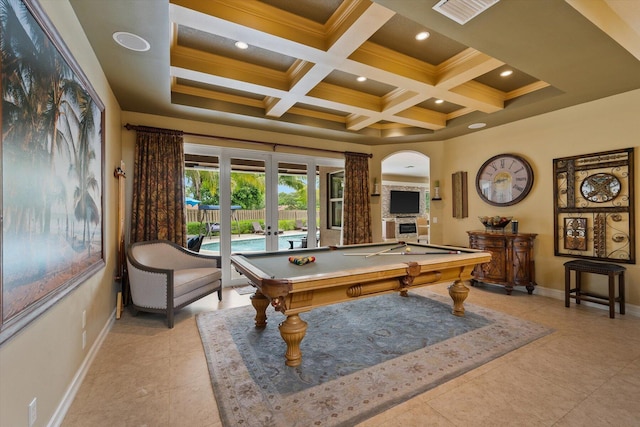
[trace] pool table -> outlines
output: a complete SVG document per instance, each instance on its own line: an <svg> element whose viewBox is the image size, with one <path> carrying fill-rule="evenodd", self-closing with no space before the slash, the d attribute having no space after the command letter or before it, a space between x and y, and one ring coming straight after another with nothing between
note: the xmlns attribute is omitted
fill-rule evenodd
<svg viewBox="0 0 640 427"><path fill-rule="evenodd" d="M299 366L302 360L300 344L307 330L307 323L298 315L317 307L367 297L398 292L404 297L411 288L431 285L443 282L453 282L448 291L453 301L453 315L464 316L463 303L469 293L468 283L477 264L489 262L491 257L490 253L471 249L437 245L397 242L338 246L291 250L284 252L236 253L230 256L231 264L255 286L256 290L250 299L256 311L255 324L257 328L264 328L267 323L266 309L269 304L287 317L279 326L281 335L287 346L285 357L287 366ZM315 257L315 261L300 265L288 261L292 257Z"/></svg>

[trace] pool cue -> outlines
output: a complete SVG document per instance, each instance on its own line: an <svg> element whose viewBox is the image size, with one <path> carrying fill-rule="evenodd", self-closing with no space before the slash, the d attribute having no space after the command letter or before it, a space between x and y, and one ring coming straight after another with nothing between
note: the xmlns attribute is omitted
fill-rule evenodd
<svg viewBox="0 0 640 427"><path fill-rule="evenodd" d="M430 255L449 254L462 254L462 251L452 251L440 252L436 252L430 251L432 252L403 252L399 254L404 255Z"/></svg>
<svg viewBox="0 0 640 427"><path fill-rule="evenodd" d="M121 159L120 166L114 170L114 177L118 179L118 213L117 218L118 242L116 266L116 275L115 280L120 282L120 288L117 293L116 302L116 319L120 319L125 305L127 305L130 299L130 292L128 291L127 278L125 239L125 180L126 176L125 171L125 163Z"/></svg>
<svg viewBox="0 0 640 427"><path fill-rule="evenodd" d="M372 257L370 256L380 255L395 249L397 249L408 246L404 243L397 246L380 251L375 253L371 253L365 256L365 258Z"/></svg>
<svg viewBox="0 0 640 427"><path fill-rule="evenodd" d="M367 257L375 255L435 255L462 254L462 251L449 251L447 252L412 252L390 253L344 253L343 256L365 256Z"/></svg>

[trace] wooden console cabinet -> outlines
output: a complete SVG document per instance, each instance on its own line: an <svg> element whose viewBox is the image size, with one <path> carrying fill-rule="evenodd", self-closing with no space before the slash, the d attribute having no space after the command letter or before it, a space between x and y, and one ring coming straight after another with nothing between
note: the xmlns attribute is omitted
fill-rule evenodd
<svg viewBox="0 0 640 427"><path fill-rule="evenodd" d="M470 248L491 252L492 258L490 262L477 265L474 270L472 282L480 282L497 284L505 286L506 292L510 295L514 286L526 286L528 293L532 295L535 285L534 241L537 234L523 233L514 233L499 231L468 231Z"/></svg>

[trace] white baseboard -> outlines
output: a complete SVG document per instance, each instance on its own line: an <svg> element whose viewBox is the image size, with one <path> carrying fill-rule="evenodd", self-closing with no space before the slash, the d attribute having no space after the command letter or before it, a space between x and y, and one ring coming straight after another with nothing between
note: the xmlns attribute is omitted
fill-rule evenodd
<svg viewBox="0 0 640 427"><path fill-rule="evenodd" d="M539 295L548 297L564 301L565 297L564 290L560 290L536 286L534 292ZM625 315L632 315L640 318L640 306L632 305L625 303ZM608 311L609 309L608 305L605 305L594 303L587 301L581 301L581 305L592 307ZM619 304L616 304L616 313L619 313ZM575 301L571 299L571 306L575 305ZM516 289L514 287L514 292Z"/></svg>
<svg viewBox="0 0 640 427"><path fill-rule="evenodd" d="M91 347L63 397L52 417L47 424L48 427L56 427L61 425L85 377L88 372L91 365L114 323L116 310L114 309L103 328Z"/></svg>

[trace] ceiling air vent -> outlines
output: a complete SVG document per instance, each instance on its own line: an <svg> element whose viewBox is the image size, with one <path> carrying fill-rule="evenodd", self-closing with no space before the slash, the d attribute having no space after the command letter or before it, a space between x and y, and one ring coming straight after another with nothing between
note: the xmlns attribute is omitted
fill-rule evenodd
<svg viewBox="0 0 640 427"><path fill-rule="evenodd" d="M498 2L500 0L440 0L433 8L433 9L462 25L464 24Z"/></svg>

